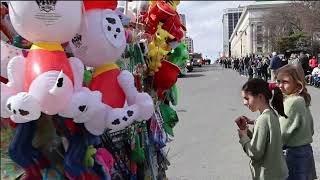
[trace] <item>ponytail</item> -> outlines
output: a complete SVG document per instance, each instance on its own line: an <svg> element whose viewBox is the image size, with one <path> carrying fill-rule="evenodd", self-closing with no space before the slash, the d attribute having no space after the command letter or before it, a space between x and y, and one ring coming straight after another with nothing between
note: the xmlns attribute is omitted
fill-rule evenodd
<svg viewBox="0 0 320 180"><path fill-rule="evenodd" d="M258 96L256 95L262 94L265 98L268 104L269 104L271 98L272 99L271 104L272 108L277 111L278 114L286 118L287 118L287 116L284 112L283 97L283 95L279 87L274 83L269 83L261 79L253 78L245 83L242 88L243 91L250 92L254 96Z"/></svg>
<svg viewBox="0 0 320 180"><path fill-rule="evenodd" d="M284 112L283 96L282 92L279 87L275 87L273 90L273 97L271 103L272 107L278 112L278 114L286 118L288 118L286 114Z"/></svg>

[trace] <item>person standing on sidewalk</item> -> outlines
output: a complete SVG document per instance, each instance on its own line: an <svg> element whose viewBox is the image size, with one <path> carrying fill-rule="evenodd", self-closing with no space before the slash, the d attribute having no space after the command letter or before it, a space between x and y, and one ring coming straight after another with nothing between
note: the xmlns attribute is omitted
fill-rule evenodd
<svg viewBox="0 0 320 180"><path fill-rule="evenodd" d="M300 63L304 71L304 76L308 75L308 74L310 71L309 63L309 59L307 55L306 56L305 52L301 51L300 54L299 58L297 59L299 59L299 63Z"/></svg>
<svg viewBox="0 0 320 180"><path fill-rule="evenodd" d="M312 70L318 66L318 61L315 56L311 56L313 57L309 60L309 66L311 69Z"/></svg>
<svg viewBox="0 0 320 180"><path fill-rule="evenodd" d="M288 170L282 150L282 145L280 126L277 113L281 115L285 116L283 106L283 96L281 90L273 84L268 84L265 80L255 78L248 81L243 85L241 94L242 94L244 105L248 107L253 112L260 111L260 116L254 121L249 120L247 117L243 116L237 117L236 122L239 127L238 132L241 144L245 153L251 158L250 167L253 180L285 180L288 176ZM253 133L248 129L247 124L254 124L254 128ZM272 99L271 105L272 103L273 108L270 107L270 100ZM275 114L274 108L277 112Z"/></svg>
<svg viewBox="0 0 320 180"><path fill-rule="evenodd" d="M275 82L276 78L275 80L275 74L276 70L280 68L282 66L282 62L280 58L278 57L276 52L273 52L272 54L273 56L270 63L271 75L271 81Z"/></svg>
<svg viewBox="0 0 320 180"><path fill-rule="evenodd" d="M288 118L281 116L279 117L280 123L282 140L284 145L284 149L286 153L286 159L289 171L289 176L287 180L311 180L316 179L316 174L315 165L312 146L313 138L314 133L313 118L309 108L311 100L311 96L307 91L305 84L304 74L301 64L289 65L284 66L277 71L276 77L278 85L285 97L284 102L284 111Z"/></svg>

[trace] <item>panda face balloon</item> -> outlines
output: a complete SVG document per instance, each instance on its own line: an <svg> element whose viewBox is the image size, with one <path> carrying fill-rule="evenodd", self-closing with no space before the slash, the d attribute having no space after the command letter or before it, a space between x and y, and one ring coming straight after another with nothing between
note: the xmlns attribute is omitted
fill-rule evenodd
<svg viewBox="0 0 320 180"><path fill-rule="evenodd" d="M9 1L9 13L12 24L17 33L29 41L34 43L41 42L56 42L61 43L68 42L79 30L81 22L82 10L82 1L68 1L46 0L37 0L35 1Z"/></svg>
<svg viewBox="0 0 320 180"><path fill-rule="evenodd" d="M120 58L126 46L126 41L124 29L120 19L116 12L109 9L94 9L86 12L82 22L81 29L79 33L73 38L69 44L73 52L76 57L81 59L85 65L92 67L97 67L101 66L105 64L113 63L119 58Z"/></svg>

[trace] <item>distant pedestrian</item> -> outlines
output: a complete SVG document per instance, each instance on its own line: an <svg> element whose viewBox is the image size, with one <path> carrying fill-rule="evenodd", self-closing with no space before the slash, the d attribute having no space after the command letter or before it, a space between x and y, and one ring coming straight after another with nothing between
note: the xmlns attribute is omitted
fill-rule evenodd
<svg viewBox="0 0 320 180"><path fill-rule="evenodd" d="M299 62L298 56L295 54L291 54L290 58L289 59L288 64L298 64Z"/></svg>
<svg viewBox="0 0 320 180"><path fill-rule="evenodd" d="M286 159L289 171L289 176L287 180L311 180L316 179L315 163L311 144L313 141L312 137L314 133L313 118L309 108L310 106L311 97L305 86L305 77L301 65L297 64L298 65L287 65L279 69L276 76L278 85L285 96L284 103L284 111L287 117L280 116L279 120L280 122L281 132L284 148L286 151Z"/></svg>
<svg viewBox="0 0 320 180"><path fill-rule="evenodd" d="M280 68L282 66L282 62L280 58L278 57L276 52L273 52L272 54L273 56L270 63L271 75L271 81L275 82L275 74L276 70Z"/></svg>
<svg viewBox="0 0 320 180"><path fill-rule="evenodd" d="M248 74L249 78L248 77L249 80L253 78L254 72L254 65L250 65L252 66L249 66L248 70Z"/></svg>
<svg viewBox="0 0 320 180"><path fill-rule="evenodd" d="M309 64L309 59L307 55L306 56L305 52L302 51L301 53L300 51L299 62L301 65L304 71L304 74L305 76L309 74L310 69Z"/></svg>
<svg viewBox="0 0 320 180"><path fill-rule="evenodd" d="M268 81L269 74L268 73L268 66L269 68L268 60L266 57L263 61L263 66L262 64L261 72L262 76L265 81Z"/></svg>
<svg viewBox="0 0 320 180"><path fill-rule="evenodd" d="M288 176L288 170L282 150L282 144L280 126L277 113L281 115L285 116L283 106L283 96L279 88L261 79L252 79L243 85L242 90L243 103L253 112L260 112L260 116L254 121L244 116L237 117L236 121L239 127L238 132L241 144L245 153L251 158L250 167L253 180L285 180ZM254 124L253 133L248 128L248 124ZM271 108L269 104L271 99L273 108ZM274 108L277 112L275 114Z"/></svg>
<svg viewBox="0 0 320 180"><path fill-rule="evenodd" d="M312 69L316 68L318 65L318 61L315 57L314 55L309 61L309 67Z"/></svg>
<svg viewBox="0 0 320 180"><path fill-rule="evenodd" d="M244 58L244 62L243 60L244 64L244 75L247 76L248 76L248 70L250 66L249 62L250 64L250 59L248 55Z"/></svg>

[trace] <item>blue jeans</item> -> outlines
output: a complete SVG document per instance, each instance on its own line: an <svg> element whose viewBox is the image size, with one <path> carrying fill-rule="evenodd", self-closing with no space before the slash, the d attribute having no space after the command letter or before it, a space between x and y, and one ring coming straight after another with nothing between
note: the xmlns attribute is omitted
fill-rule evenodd
<svg viewBox="0 0 320 180"><path fill-rule="evenodd" d="M12 160L20 166L25 169L29 167L30 166L35 164L35 160L39 159L41 156L41 152L36 149L32 146L32 142L37 126L37 121L29 121L31 122L17 124L15 135L9 146L9 155Z"/></svg>
<svg viewBox="0 0 320 180"><path fill-rule="evenodd" d="M286 155L286 160L289 171L289 176L287 180L311 180L315 179L316 176L315 165L312 148L310 144L306 145L297 147L291 147L287 148Z"/></svg>

